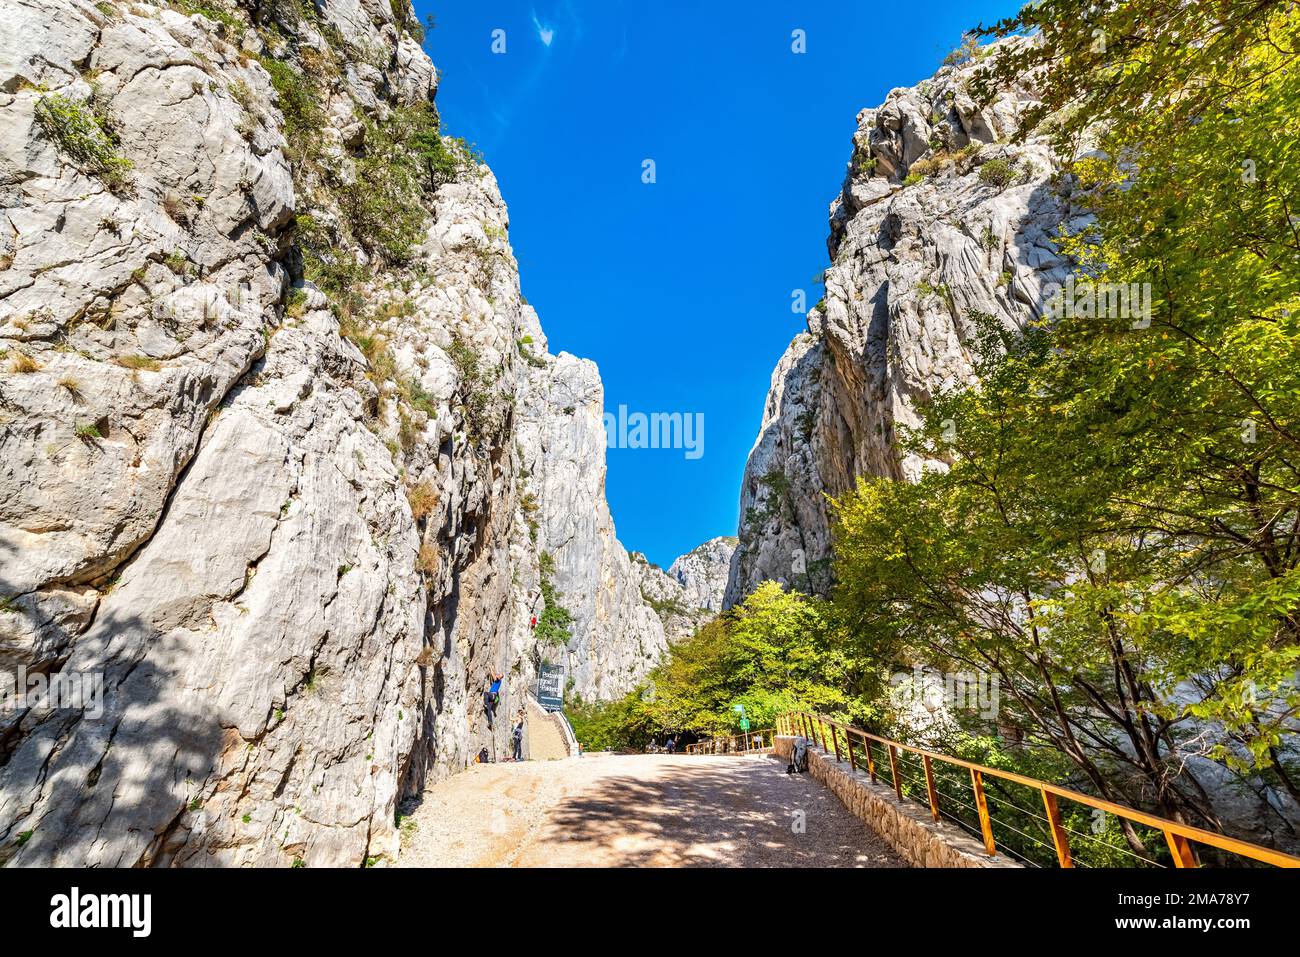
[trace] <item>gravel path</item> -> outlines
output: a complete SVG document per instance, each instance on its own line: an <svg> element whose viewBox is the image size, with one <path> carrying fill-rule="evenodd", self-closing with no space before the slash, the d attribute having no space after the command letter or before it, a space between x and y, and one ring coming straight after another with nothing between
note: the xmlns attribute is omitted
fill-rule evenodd
<svg viewBox="0 0 1300 957"><path fill-rule="evenodd" d="M415 867L498 866L788 866L899 867L908 866L874 832L847 811L833 795L809 775L787 775L779 759L763 756L739 757L596 754L560 761L479 765L431 787L412 816L399 866ZM796 832L794 811L803 811L804 832Z"/></svg>

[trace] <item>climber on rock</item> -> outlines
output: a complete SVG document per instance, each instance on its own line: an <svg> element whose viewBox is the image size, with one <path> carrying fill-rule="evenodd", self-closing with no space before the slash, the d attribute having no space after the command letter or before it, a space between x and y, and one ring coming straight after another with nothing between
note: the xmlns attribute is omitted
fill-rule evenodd
<svg viewBox="0 0 1300 957"><path fill-rule="evenodd" d="M503 675L499 673L492 673L493 680L490 686L484 693L484 709L489 729L494 727L495 712L500 696L500 691Z"/></svg>

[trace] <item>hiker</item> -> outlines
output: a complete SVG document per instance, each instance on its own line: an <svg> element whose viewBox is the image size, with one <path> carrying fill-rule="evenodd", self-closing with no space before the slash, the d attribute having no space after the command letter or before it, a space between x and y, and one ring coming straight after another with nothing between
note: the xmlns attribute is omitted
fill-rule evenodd
<svg viewBox="0 0 1300 957"><path fill-rule="evenodd" d="M512 730L513 752L513 761L522 761L522 742L524 723L524 718L521 711Z"/></svg>
<svg viewBox="0 0 1300 957"><path fill-rule="evenodd" d="M499 673L492 673L493 681L488 690L484 692L484 707L489 729L494 728L495 710L499 701L501 684L503 675Z"/></svg>
<svg viewBox="0 0 1300 957"><path fill-rule="evenodd" d="M673 737L669 737L665 747L666 752L671 755L675 753L676 746L676 742Z"/></svg>

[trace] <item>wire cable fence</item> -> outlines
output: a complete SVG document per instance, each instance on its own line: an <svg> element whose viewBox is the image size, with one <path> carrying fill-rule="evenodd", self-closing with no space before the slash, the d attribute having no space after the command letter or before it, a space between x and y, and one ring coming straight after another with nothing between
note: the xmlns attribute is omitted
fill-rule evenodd
<svg viewBox="0 0 1300 957"><path fill-rule="evenodd" d="M874 783L892 788L899 803L910 801L929 808L933 821L945 820L981 840L989 857L1004 854L1030 867L1200 867L1195 845L1207 845L1240 859L1285 867L1300 867L1300 857L1160 817L1055 784L890 740L809 712L790 712L777 718L777 734L803 736L834 758L865 774Z"/></svg>
<svg viewBox="0 0 1300 957"><path fill-rule="evenodd" d="M746 754L767 753L772 751L776 728L766 728L730 736L713 738L688 745L684 748L686 754Z"/></svg>

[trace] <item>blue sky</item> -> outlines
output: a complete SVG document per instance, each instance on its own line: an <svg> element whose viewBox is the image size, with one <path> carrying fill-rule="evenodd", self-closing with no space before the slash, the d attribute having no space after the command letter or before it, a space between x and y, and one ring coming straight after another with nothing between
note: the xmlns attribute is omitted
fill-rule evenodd
<svg viewBox="0 0 1300 957"><path fill-rule="evenodd" d="M883 6L855 0L715 2L678 0L415 0L419 18L437 17L424 45L443 75L438 101L447 131L476 143L495 172L511 212L510 239L520 263L523 293L538 311L553 353L565 351L597 361L603 377L607 410L703 413L704 455L688 460L682 450L609 449L607 494L621 542L663 566L706 539L736 532L741 475L759 425L773 366L804 320L790 310L792 290L805 289L811 306L821 295L813 280L826 266L827 207L842 182L858 110L878 105L892 87L912 85L930 75L973 23L1012 14L1019 3L926 2ZM792 53L792 30L805 31L806 53ZM492 53L493 30L505 30L505 54ZM656 183L641 182L645 159L655 162Z"/></svg>

